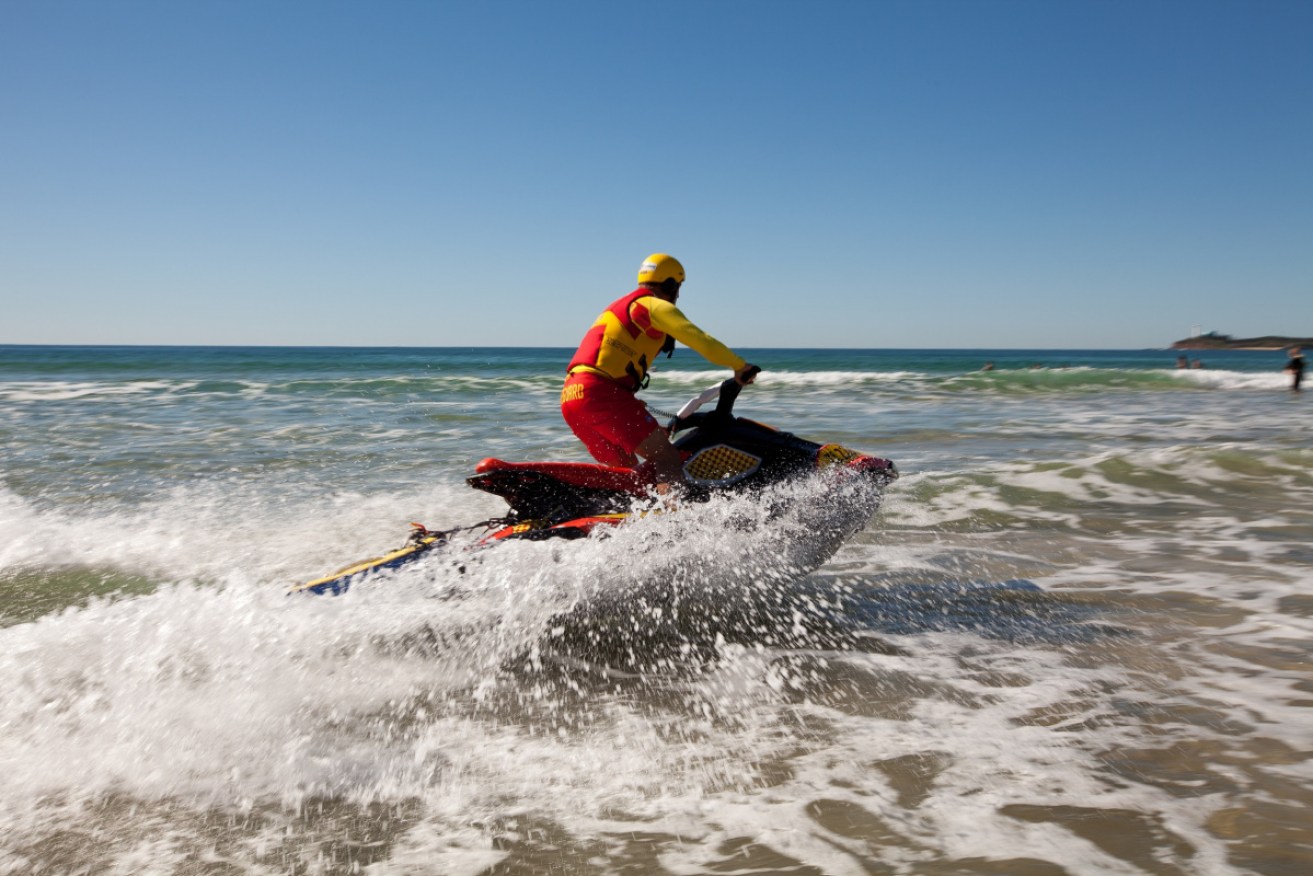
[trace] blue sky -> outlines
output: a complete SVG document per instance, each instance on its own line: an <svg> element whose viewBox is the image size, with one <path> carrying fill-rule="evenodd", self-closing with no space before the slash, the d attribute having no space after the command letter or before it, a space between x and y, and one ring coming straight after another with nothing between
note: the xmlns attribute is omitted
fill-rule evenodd
<svg viewBox="0 0 1313 876"><path fill-rule="evenodd" d="M658 249L676 254L690 271L681 304L691 318L732 346L1125 348L1163 346L1197 325L1234 334L1313 334L1313 8L1307 0L835 2L708 0L701 2L185 2L0 0L0 343L467 345L572 346L608 301L630 290L641 258Z"/></svg>

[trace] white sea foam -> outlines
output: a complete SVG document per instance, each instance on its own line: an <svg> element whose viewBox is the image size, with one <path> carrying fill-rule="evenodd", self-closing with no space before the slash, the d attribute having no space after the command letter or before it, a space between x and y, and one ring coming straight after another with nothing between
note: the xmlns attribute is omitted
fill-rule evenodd
<svg viewBox="0 0 1313 876"><path fill-rule="evenodd" d="M1186 370L1171 371L1173 378L1189 384L1208 388L1228 390L1250 390L1263 391L1285 389L1289 384L1290 378L1275 369L1269 373L1239 372L1222 370L1194 369Z"/></svg>
<svg viewBox="0 0 1313 876"><path fill-rule="evenodd" d="M120 381L11 381L0 383L0 402L57 402L98 397L125 397L184 391L196 385L197 381L181 380L139 380L126 382Z"/></svg>
<svg viewBox="0 0 1313 876"><path fill-rule="evenodd" d="M927 374L909 371L874 372L866 371L785 371L764 371L751 386L762 388L793 387L811 387L820 388L849 386L866 383L894 383L926 380ZM729 375L727 371L721 370L677 371L653 371L651 392L662 392L667 385L685 386L712 386L727 379Z"/></svg>
<svg viewBox="0 0 1313 876"><path fill-rule="evenodd" d="M37 508L0 486L0 570L20 568L100 567L165 581L224 580L236 572L254 575L265 581L306 576L403 541L410 519L421 519L436 530L499 514L504 507L499 500L458 485L440 484L399 493L271 494L265 485L248 485L245 490L226 483L178 487L147 505L89 512Z"/></svg>
<svg viewBox="0 0 1313 876"><path fill-rule="evenodd" d="M422 563L362 583L341 599L287 598L287 586L400 544L412 518L437 529L499 514L500 502L459 483L476 455L583 457L552 409L533 413L557 381L543 378L495 398L422 397L392 408L349 393L330 404L283 387L247 409L220 393L122 413L115 396L104 396L103 418L70 423L60 400L13 403L63 455L53 461L20 433L23 467L0 472L0 585L88 570L144 579L144 586L93 598L73 595L43 616L0 629L0 873L221 866L236 871L482 872L494 865L594 870L900 872L1058 867L1078 876L1163 870L1231 876L1238 849L1274 873L1283 866L1281 825L1303 818L1297 790L1313 783L1308 716L1313 458L1307 446L1313 406L1286 391L1279 374L1159 373L1132 389L1001 393L987 374L854 376L837 370L812 378L768 373L740 398L740 413L894 457L906 474L887 491L883 512L810 578L801 576L844 539L848 516L820 501L797 508L721 503L657 518L579 543L513 543L483 555ZM707 370L653 381L701 388L725 377ZM1102 380L1108 375L1054 371L1016 381ZM330 858L345 848L377 855L371 862ZM122 489L117 470L146 471Z"/></svg>

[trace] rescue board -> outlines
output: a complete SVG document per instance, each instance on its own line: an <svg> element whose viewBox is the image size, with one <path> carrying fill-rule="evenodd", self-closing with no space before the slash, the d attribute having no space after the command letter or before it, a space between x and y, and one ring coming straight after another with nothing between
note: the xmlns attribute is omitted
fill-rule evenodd
<svg viewBox="0 0 1313 876"><path fill-rule="evenodd" d="M408 544L397 550L353 564L321 578L294 586L289 592L319 595L339 595L346 592L352 584L372 574L396 569L417 559L439 544L445 542L446 533L432 533L419 528Z"/></svg>

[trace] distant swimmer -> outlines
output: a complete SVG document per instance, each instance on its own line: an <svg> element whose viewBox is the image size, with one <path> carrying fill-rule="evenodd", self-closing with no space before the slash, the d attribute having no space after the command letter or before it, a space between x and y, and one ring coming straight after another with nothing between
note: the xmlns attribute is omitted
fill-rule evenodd
<svg viewBox="0 0 1313 876"><path fill-rule="evenodd" d="M985 363L981 370L984 371L993 371L995 367L993 361Z"/></svg>
<svg viewBox="0 0 1313 876"><path fill-rule="evenodd" d="M1291 375L1291 391L1300 392L1303 374L1305 369L1305 361L1300 347L1296 346L1288 350L1289 359L1283 371Z"/></svg>
<svg viewBox="0 0 1313 876"><path fill-rule="evenodd" d="M1177 356L1176 365L1176 369L1186 369L1189 367L1189 363L1187 357L1183 355Z"/></svg>
<svg viewBox="0 0 1313 876"><path fill-rule="evenodd" d="M1192 361L1191 367L1194 369L1203 369L1204 365L1201 360L1197 359Z"/></svg>

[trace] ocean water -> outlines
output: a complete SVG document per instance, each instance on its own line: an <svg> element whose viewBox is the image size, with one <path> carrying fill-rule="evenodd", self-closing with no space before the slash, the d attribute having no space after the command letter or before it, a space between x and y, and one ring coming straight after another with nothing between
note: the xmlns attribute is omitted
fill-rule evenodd
<svg viewBox="0 0 1313 876"><path fill-rule="evenodd" d="M440 529L499 515L500 501L463 484L479 458L584 460L556 407L566 350L0 347L0 873L173 874L943 874L1309 874L1313 866L1313 399L1287 391L1282 352L1208 352L1203 370L1175 371L1173 351L749 350L766 371L738 400L739 414L895 460L904 476L886 490L879 512L842 546L795 563L849 507L820 483L786 488L805 515L777 517L763 501L718 502L639 523L601 540L507 544L472 558L438 558L362 584L342 598L287 597L288 586L401 544L412 520ZM645 399L666 412L724 376L684 349L660 365Z"/></svg>

